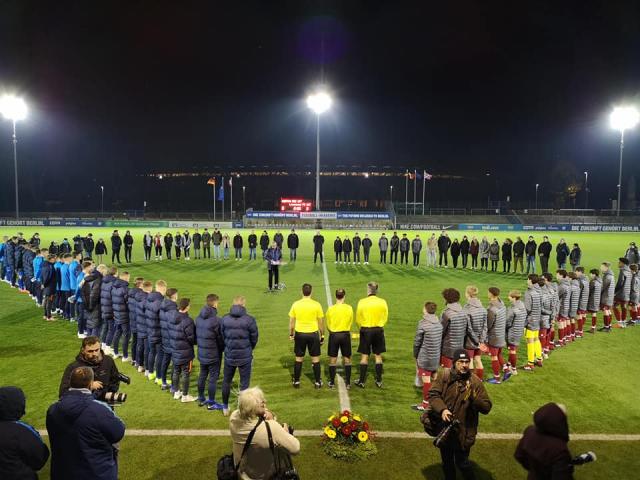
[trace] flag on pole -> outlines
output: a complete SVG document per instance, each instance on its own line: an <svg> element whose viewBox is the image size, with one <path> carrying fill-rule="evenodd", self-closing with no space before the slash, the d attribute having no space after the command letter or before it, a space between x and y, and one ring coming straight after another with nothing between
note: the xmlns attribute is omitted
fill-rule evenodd
<svg viewBox="0 0 640 480"><path fill-rule="evenodd" d="M415 173L409 172L408 175L409 180L414 181L416 177Z"/></svg>
<svg viewBox="0 0 640 480"><path fill-rule="evenodd" d="M427 180L431 180L433 177L434 176L426 172L426 170L422 173L424 173L424 178Z"/></svg>
<svg viewBox="0 0 640 480"><path fill-rule="evenodd" d="M229 180L229 186L232 187L233 185L233 176L231 176Z"/></svg>
<svg viewBox="0 0 640 480"><path fill-rule="evenodd" d="M215 186L216 184L215 177L212 177L208 179L207 184L207 185L211 185Z"/></svg>
<svg viewBox="0 0 640 480"><path fill-rule="evenodd" d="M219 189L218 197L218 201L224 201L224 176L222 179L222 182Z"/></svg>

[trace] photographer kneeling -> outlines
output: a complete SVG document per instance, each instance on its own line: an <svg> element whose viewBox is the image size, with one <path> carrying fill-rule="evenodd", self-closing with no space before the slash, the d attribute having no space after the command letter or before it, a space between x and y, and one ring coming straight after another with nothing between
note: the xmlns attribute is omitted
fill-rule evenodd
<svg viewBox="0 0 640 480"><path fill-rule="evenodd" d="M286 424L282 425L277 422L272 412L267 409L263 391L258 388L250 388L240 392L238 399L239 408L230 415L230 431L233 443L233 450L234 464L239 465L238 472L238 478L244 480L271 479L275 471L274 455L270 448L269 431L274 446L294 455L300 452L300 443L292 434L293 429ZM245 443L254 430L253 437L245 450Z"/></svg>
<svg viewBox="0 0 640 480"><path fill-rule="evenodd" d="M112 357L105 355L101 348L101 343L98 337L94 336L89 336L83 339L81 349L74 362L70 363L66 368L63 374L59 390L59 397L69 390L72 372L79 367L88 367L93 370L94 378L89 387L95 399L107 401L108 403L123 402L127 395L122 394L117 394L121 380L128 384L128 377L120 374Z"/></svg>
<svg viewBox="0 0 640 480"><path fill-rule="evenodd" d="M471 480L475 478L472 466L469 457L470 450L475 441L477 430L479 413L488 414L492 407L492 403L481 380L471 372L469 356L465 350L459 349L454 353L453 362L453 368L444 370L442 374L438 375L429 392L429 403L434 412L439 415L444 423L445 429L448 424L455 422L455 424L442 439L439 435L437 445L441 452L445 480L456 480L456 466L461 470L464 480Z"/></svg>

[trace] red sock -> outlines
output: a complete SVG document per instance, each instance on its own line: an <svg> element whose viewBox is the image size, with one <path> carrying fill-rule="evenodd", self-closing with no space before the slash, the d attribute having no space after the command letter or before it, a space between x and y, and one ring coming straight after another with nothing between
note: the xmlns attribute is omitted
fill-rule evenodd
<svg viewBox="0 0 640 480"><path fill-rule="evenodd" d="M541 346L543 349L547 348L546 345L547 340L547 336L546 329L540 329L539 334L539 338L541 345Z"/></svg>
<svg viewBox="0 0 640 480"><path fill-rule="evenodd" d="M491 362L493 374L494 374L494 377L499 377L500 375L500 364L498 360L492 360Z"/></svg>
<svg viewBox="0 0 640 480"><path fill-rule="evenodd" d="M484 375L484 369L482 368L476 368L475 371L476 376L481 379L483 379Z"/></svg>
<svg viewBox="0 0 640 480"><path fill-rule="evenodd" d="M627 308L625 304L621 305L621 311L622 317L621 317L624 322L627 318Z"/></svg>
<svg viewBox="0 0 640 480"><path fill-rule="evenodd" d="M592 318L591 316L592 322L592 329L596 329L595 328L597 324L597 314L592 314Z"/></svg>
<svg viewBox="0 0 640 480"><path fill-rule="evenodd" d="M503 367L505 363L502 354L501 350L498 354L498 359L499 365L501 368Z"/></svg>
<svg viewBox="0 0 640 480"><path fill-rule="evenodd" d="M604 315L604 322L606 327L610 327L611 323L611 316L610 314L608 315Z"/></svg>
<svg viewBox="0 0 640 480"><path fill-rule="evenodd" d="M614 305L613 310L614 315L616 319L616 320L620 321L621 317L620 308L618 305Z"/></svg>
<svg viewBox="0 0 640 480"><path fill-rule="evenodd" d="M423 396L423 402L428 402L429 396L429 391L431 387L431 383L429 382L423 382L423 388L422 386Z"/></svg>
<svg viewBox="0 0 640 480"><path fill-rule="evenodd" d="M583 327L585 320L583 317L580 317L578 320L578 332L582 332L583 331Z"/></svg>
<svg viewBox="0 0 640 480"><path fill-rule="evenodd" d="M637 318L637 308L635 305L630 307L630 314L631 320L636 320Z"/></svg>
<svg viewBox="0 0 640 480"><path fill-rule="evenodd" d="M575 337L576 324L574 323L572 323L571 326L571 336L574 337Z"/></svg>
<svg viewBox="0 0 640 480"><path fill-rule="evenodd" d="M511 353L510 351L509 356L509 363L511 367L515 368L517 364L517 353Z"/></svg>
<svg viewBox="0 0 640 480"><path fill-rule="evenodd" d="M559 328L559 333L558 337L561 344L564 343L566 331L566 326L565 328L564 326Z"/></svg>

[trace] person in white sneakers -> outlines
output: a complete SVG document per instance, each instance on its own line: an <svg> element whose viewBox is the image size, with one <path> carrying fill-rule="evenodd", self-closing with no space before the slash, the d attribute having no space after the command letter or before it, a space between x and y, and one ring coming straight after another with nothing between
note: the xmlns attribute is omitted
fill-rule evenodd
<svg viewBox="0 0 640 480"><path fill-rule="evenodd" d="M172 377L172 390L174 390L174 399L179 400L184 403L192 402L197 399L189 394L190 378L194 356L194 346L196 342L195 325L193 321L188 314L190 307L190 299L186 298L181 298L178 304L178 312L170 321L169 326L171 338L172 354L172 360L174 367Z"/></svg>

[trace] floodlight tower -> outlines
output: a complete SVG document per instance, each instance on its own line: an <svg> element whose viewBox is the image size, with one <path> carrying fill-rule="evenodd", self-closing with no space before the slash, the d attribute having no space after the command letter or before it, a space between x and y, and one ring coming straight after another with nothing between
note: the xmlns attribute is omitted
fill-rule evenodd
<svg viewBox="0 0 640 480"><path fill-rule="evenodd" d="M634 128L640 120L640 115L637 109L632 106L627 106L625 107L615 107L610 116L610 124L613 129L620 131L620 144L619 169L617 203L617 216L620 216L621 191L623 154L624 146L624 130Z"/></svg>
<svg viewBox="0 0 640 480"><path fill-rule="evenodd" d="M19 200L18 179L17 156L17 147L16 124L17 122L26 118L27 112L27 107L23 99L20 98L13 95L3 95L0 99L0 112L4 117L6 119L12 121L13 131L12 141L13 141L14 170L15 192L15 201L16 219L19 219Z"/></svg>
<svg viewBox="0 0 640 480"><path fill-rule="evenodd" d="M317 136L316 155L316 210L320 210L320 115L329 110L333 102L331 96L323 89L319 89L307 97L306 101L308 108L312 110L316 115L316 132Z"/></svg>

